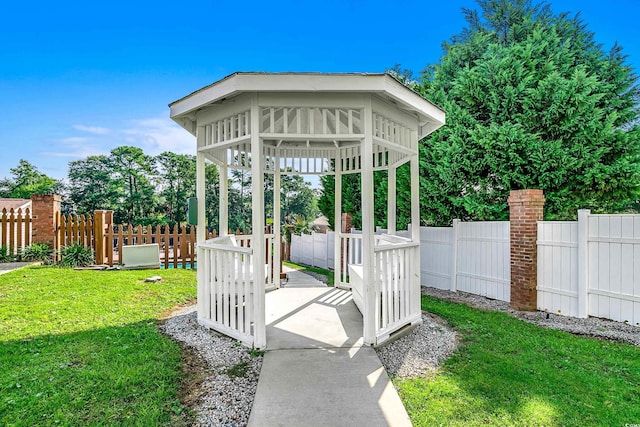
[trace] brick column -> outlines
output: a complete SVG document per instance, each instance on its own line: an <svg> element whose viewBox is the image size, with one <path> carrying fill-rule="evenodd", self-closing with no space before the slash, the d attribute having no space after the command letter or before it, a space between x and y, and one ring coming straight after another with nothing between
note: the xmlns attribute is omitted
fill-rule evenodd
<svg viewBox="0 0 640 427"><path fill-rule="evenodd" d="M508 199L510 211L510 254L511 276L510 304L513 309L535 311L537 306L537 221L543 220L543 208L545 200L542 190L512 190Z"/></svg>
<svg viewBox="0 0 640 427"><path fill-rule="evenodd" d="M341 217L340 232L343 233L350 233L352 226L352 215L349 213L342 213ZM349 248L349 240L347 240L345 248L341 248L341 253L340 266L344 265L345 258L348 256ZM336 229L338 228L336 224ZM345 251L346 248L346 253Z"/></svg>
<svg viewBox="0 0 640 427"><path fill-rule="evenodd" d="M53 248L54 244L56 240L55 235L56 231L56 218L60 215L61 207L61 195L31 195L32 207L32 243L43 243L47 244Z"/></svg>

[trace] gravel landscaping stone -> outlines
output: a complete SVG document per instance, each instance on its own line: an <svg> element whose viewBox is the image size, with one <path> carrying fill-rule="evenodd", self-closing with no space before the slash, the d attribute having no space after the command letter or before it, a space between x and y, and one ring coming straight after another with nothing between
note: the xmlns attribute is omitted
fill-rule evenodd
<svg viewBox="0 0 640 427"><path fill-rule="evenodd" d="M256 390L263 359L262 355L252 356L247 348L235 340L219 334L197 324L196 307L192 305L178 310L160 324L160 330L170 337L184 346L193 357L200 359L201 378L194 378L193 388L189 390L190 400L188 404L195 414L195 426L245 426L248 421ZM185 384L188 388L191 384Z"/></svg>
<svg viewBox="0 0 640 427"><path fill-rule="evenodd" d="M401 378L410 378L423 377L435 369L454 352L457 346L457 334L441 319L423 311L422 318L423 322L408 335L392 342L386 346L376 349L378 355L389 375Z"/></svg>

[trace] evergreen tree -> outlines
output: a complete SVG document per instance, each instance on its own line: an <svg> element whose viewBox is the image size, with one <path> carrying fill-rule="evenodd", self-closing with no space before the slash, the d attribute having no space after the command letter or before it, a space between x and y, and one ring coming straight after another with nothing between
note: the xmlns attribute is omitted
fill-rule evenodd
<svg viewBox="0 0 640 427"><path fill-rule="evenodd" d="M506 201L510 189L539 188L544 190L546 199L545 216L550 219L575 218L577 209L589 208L596 212L622 210L638 197L640 177L640 133L637 125L639 92L635 76L618 45L605 53L578 16L555 15L547 5L536 5L527 0L479 0L481 11L463 10L468 26L444 46L444 54L439 63L429 67L416 89L447 111L447 125L422 142L420 148L422 221L431 224L447 224L454 218L480 220L505 219L509 216Z"/></svg>
<svg viewBox="0 0 640 427"><path fill-rule="evenodd" d="M12 177L0 180L0 197L17 198L29 199L33 194L46 194L59 193L63 190L63 186L62 182L56 180L39 171L36 166L21 158L18 165L10 170Z"/></svg>

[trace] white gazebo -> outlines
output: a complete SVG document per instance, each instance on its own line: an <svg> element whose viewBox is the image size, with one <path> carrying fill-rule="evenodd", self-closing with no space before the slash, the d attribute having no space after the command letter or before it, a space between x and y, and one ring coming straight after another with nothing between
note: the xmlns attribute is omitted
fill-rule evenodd
<svg viewBox="0 0 640 427"><path fill-rule="evenodd" d="M341 224L341 180L343 174L360 173L362 178L362 234L335 233L335 286L352 289L354 299L363 315L363 339L366 344L378 345L409 325L420 323L420 302L418 141L444 124L446 113L387 74L257 73L235 73L170 104L170 117L197 138L198 255L198 321L202 324L238 339L247 345L262 349L267 346L265 323L265 291L279 287L279 261L281 236L280 223L280 174L331 174L335 176L335 225ZM250 169L252 178L252 236L228 236L228 168ZM221 237L205 241L205 161L217 163L220 173L220 209L219 226ZM396 169L408 161L411 172L411 238L396 237ZM388 235L374 235L374 171L388 171ZM264 174L274 174L273 234L265 234ZM356 259L341 260L341 249L347 241L361 249Z"/></svg>

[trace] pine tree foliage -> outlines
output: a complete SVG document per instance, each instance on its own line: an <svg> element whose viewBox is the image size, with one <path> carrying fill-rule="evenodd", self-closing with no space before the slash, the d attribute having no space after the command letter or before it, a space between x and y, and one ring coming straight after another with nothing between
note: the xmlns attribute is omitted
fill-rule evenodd
<svg viewBox="0 0 640 427"><path fill-rule="evenodd" d="M550 219L574 219L578 208L589 208L596 212L613 212L623 210L638 197L640 189L640 131L637 125L639 92L634 72L627 63L621 47L616 45L606 53L578 15L554 14L548 5L538 5L526 0L479 0L480 11L463 10L468 26L443 46L444 54L439 63L426 69L417 88L426 97L447 111L447 124L420 144L422 221L429 224L448 224L454 218L469 220L507 219L508 215L506 201L510 189L539 188L544 190L546 199L545 216Z"/></svg>

